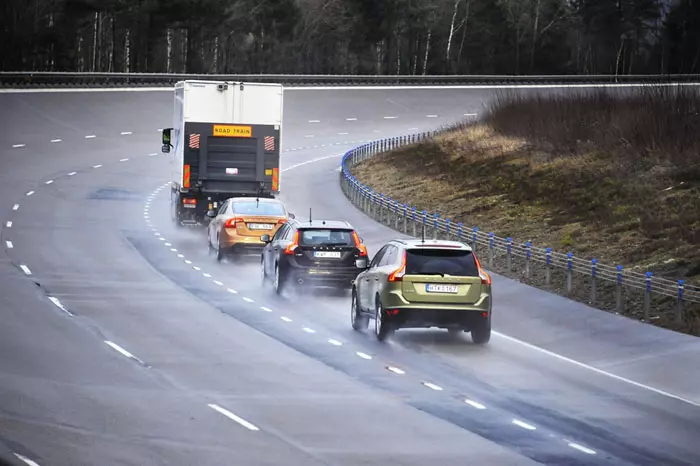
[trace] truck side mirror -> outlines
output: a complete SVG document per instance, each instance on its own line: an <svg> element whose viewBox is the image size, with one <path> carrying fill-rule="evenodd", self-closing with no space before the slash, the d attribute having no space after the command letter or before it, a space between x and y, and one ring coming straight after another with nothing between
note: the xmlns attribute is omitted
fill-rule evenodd
<svg viewBox="0 0 700 466"><path fill-rule="evenodd" d="M171 140L171 134L172 128L165 128L162 132L162 152L165 153L169 153L170 151L170 147L172 147Z"/></svg>

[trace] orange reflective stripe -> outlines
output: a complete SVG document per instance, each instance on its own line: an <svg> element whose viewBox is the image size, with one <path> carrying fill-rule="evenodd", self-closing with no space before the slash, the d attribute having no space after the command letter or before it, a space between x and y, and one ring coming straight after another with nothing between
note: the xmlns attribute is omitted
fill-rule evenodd
<svg viewBox="0 0 700 466"><path fill-rule="evenodd" d="M184 165L183 180L183 187L188 188L190 187L190 167L189 163Z"/></svg>
<svg viewBox="0 0 700 466"><path fill-rule="evenodd" d="M272 179L272 190L276 192L279 188L279 169L277 168L273 168Z"/></svg>

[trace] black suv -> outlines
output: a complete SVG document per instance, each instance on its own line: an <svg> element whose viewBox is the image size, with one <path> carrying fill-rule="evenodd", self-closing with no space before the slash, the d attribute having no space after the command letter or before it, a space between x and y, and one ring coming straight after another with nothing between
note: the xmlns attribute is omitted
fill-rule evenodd
<svg viewBox="0 0 700 466"><path fill-rule="evenodd" d="M302 221L291 219L278 230L273 237L262 235L261 240L265 243L261 259L261 272L263 286L268 280L272 281L274 290L279 294L289 285L316 287L330 287L338 289L351 289L354 280L358 274L366 269L368 265L367 249L355 230L348 222L325 220Z"/></svg>

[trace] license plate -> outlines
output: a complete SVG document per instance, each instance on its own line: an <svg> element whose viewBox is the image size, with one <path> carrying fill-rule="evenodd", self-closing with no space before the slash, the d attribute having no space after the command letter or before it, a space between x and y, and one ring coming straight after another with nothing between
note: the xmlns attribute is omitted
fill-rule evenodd
<svg viewBox="0 0 700 466"><path fill-rule="evenodd" d="M259 224L253 223L248 225L248 228L252 230L269 230L273 229L273 225L271 224Z"/></svg>
<svg viewBox="0 0 700 466"><path fill-rule="evenodd" d="M314 253L314 257L321 258L338 258L342 257L340 252L332 251L315 251Z"/></svg>
<svg viewBox="0 0 700 466"><path fill-rule="evenodd" d="M426 284L426 292L431 293L458 293L459 287L455 285L433 284Z"/></svg>
<svg viewBox="0 0 700 466"><path fill-rule="evenodd" d="M196 205L194 204L183 204L184 209L185 208L189 208L191 209L196 208Z"/></svg>

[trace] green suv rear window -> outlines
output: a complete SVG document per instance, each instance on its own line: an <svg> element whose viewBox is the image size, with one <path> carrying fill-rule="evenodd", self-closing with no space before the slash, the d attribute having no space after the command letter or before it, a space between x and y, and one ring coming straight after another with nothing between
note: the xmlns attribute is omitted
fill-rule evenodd
<svg viewBox="0 0 700 466"><path fill-rule="evenodd" d="M478 277L479 273L472 251L460 250L432 249L410 249L406 251L406 275L420 275L447 274L455 276L461 276Z"/></svg>

